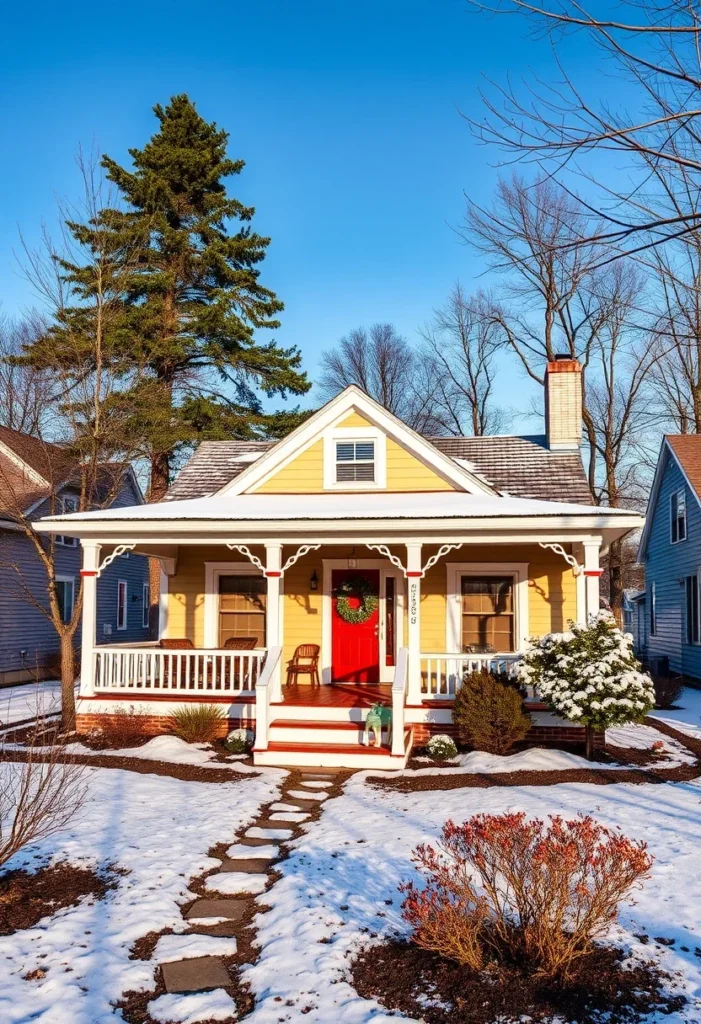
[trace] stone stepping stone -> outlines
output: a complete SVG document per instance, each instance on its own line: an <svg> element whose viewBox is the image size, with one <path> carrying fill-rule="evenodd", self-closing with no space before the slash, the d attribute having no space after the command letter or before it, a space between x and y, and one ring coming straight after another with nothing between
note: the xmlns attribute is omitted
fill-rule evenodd
<svg viewBox="0 0 701 1024"><path fill-rule="evenodd" d="M189 934L196 935L202 935L220 937L237 937L240 923L231 920L223 921L214 924L200 923L196 920L190 921L191 928Z"/></svg>
<svg viewBox="0 0 701 1024"><path fill-rule="evenodd" d="M244 894L259 894L264 891L268 882L267 874L253 874L237 871L231 872L219 872L208 876L205 880L205 886L208 891L216 892L228 895Z"/></svg>
<svg viewBox="0 0 701 1024"><path fill-rule="evenodd" d="M307 812L282 811L271 814L270 820L274 822L288 822L299 823L307 820L311 815Z"/></svg>
<svg viewBox="0 0 701 1024"><path fill-rule="evenodd" d="M270 805L269 810L273 812L285 811L298 812L302 809L314 808L315 804L311 801L300 801L296 801L287 803L283 802L277 802Z"/></svg>
<svg viewBox="0 0 701 1024"><path fill-rule="evenodd" d="M233 845L228 848L225 855L230 859L259 859L268 861L277 859L280 855L280 851L278 846L274 844L269 844L264 840L250 840L246 843L238 843Z"/></svg>
<svg viewBox="0 0 701 1024"><path fill-rule="evenodd" d="M264 874L268 869L270 865L270 859L262 858L230 858L222 861L220 872L224 873L233 872L256 874Z"/></svg>
<svg viewBox="0 0 701 1024"><path fill-rule="evenodd" d="M334 784L330 781L323 781L311 778L307 779L306 777L301 780L301 784L306 787L319 789L331 787Z"/></svg>
<svg viewBox="0 0 701 1024"><path fill-rule="evenodd" d="M222 987L208 991L188 994L166 993L149 1002L147 1009L150 1019L159 1022L182 1022L192 1024L198 1021L221 1021L238 1019L235 1001Z"/></svg>
<svg viewBox="0 0 701 1024"><path fill-rule="evenodd" d="M290 829L276 827L274 822L263 821L257 826L253 826L247 831L246 835L256 838L268 840L286 840L292 837L294 831Z"/></svg>
<svg viewBox="0 0 701 1024"><path fill-rule="evenodd" d="M231 986L231 977L221 960L215 957L208 956L175 961L163 964L161 968L165 987L168 993L188 993L199 992Z"/></svg>
<svg viewBox="0 0 701 1024"><path fill-rule="evenodd" d="M288 797L314 801L322 801L328 798L329 794L325 792L291 790L284 796Z"/></svg>
<svg viewBox="0 0 701 1024"><path fill-rule="evenodd" d="M269 848L269 840L262 838L258 838L245 835L240 839L238 841L236 845L250 847L248 848L262 847ZM257 851L255 854L247 854L250 855L259 855Z"/></svg>
<svg viewBox="0 0 701 1024"><path fill-rule="evenodd" d="M243 918L245 911L244 901L229 899L204 898L196 900L184 916L186 921L195 922L199 919L208 919L208 926L217 924L216 919L238 922Z"/></svg>
<svg viewBox="0 0 701 1024"><path fill-rule="evenodd" d="M160 964L187 959L207 957L232 956L236 954L237 948L236 938L226 937L219 937L203 934L184 933L164 935L159 939L153 954L152 959Z"/></svg>

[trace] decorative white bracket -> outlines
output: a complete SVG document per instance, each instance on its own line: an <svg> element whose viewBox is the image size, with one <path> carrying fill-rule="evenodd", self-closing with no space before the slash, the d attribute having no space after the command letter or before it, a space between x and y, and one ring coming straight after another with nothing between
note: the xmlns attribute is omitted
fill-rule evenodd
<svg viewBox="0 0 701 1024"><path fill-rule="evenodd" d="M105 568L106 568L117 558L123 554L134 549L135 545L134 543L130 544L126 544L118 545L111 554L105 557L105 558L99 566L95 575L100 576Z"/></svg>
<svg viewBox="0 0 701 1024"><path fill-rule="evenodd" d="M302 557L311 551L319 549L322 545L318 544L309 545L305 544L300 546L296 552L290 556L282 567L279 575L284 575L284 573ZM254 555L246 545L227 543L227 547L231 550L235 550L242 554L254 565L264 573L266 573L266 567L256 555Z"/></svg>
<svg viewBox="0 0 701 1024"><path fill-rule="evenodd" d="M317 550L322 546L319 544L314 544L308 545L306 544L301 546L294 554L289 557L282 568L282 574L283 574L302 557L311 551Z"/></svg>
<svg viewBox="0 0 701 1024"><path fill-rule="evenodd" d="M265 573L265 566L257 556L253 554L247 546L233 543L226 543L228 548L233 551L237 551L244 556L255 566L262 572Z"/></svg>
<svg viewBox="0 0 701 1024"><path fill-rule="evenodd" d="M566 552L561 544L553 542L539 542L539 546L543 549L548 549L563 557L566 562L572 567L575 576L579 576L584 570L584 566L580 565L574 556Z"/></svg>
<svg viewBox="0 0 701 1024"><path fill-rule="evenodd" d="M463 546L462 542L458 543L449 543L443 544L435 554L430 557L422 568L421 572L422 576L445 555L450 551L457 549ZM392 553L386 545L378 544L365 544L369 549L376 551L384 556L406 576L407 569L398 557Z"/></svg>

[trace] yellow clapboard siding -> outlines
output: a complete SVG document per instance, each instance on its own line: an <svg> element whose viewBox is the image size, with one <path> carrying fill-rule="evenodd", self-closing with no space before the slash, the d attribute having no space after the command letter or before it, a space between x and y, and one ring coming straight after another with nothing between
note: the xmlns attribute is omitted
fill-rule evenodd
<svg viewBox="0 0 701 1024"><path fill-rule="evenodd" d="M343 428L360 428L362 429L374 426L368 420L356 412L354 412L336 426Z"/></svg>
<svg viewBox="0 0 701 1024"><path fill-rule="evenodd" d="M424 491L447 491L455 490L454 486L445 480L406 449L391 438L386 439L387 481L387 491L419 492Z"/></svg>
<svg viewBox="0 0 701 1024"><path fill-rule="evenodd" d="M259 493L319 493L323 491L323 440L319 440L303 451L287 465L281 469L262 485L253 487L251 491Z"/></svg>

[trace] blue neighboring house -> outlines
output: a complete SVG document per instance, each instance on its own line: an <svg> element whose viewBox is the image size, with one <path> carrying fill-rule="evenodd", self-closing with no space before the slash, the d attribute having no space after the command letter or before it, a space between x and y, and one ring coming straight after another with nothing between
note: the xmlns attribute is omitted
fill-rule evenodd
<svg viewBox="0 0 701 1024"><path fill-rule="evenodd" d="M78 496L72 483L75 479L75 467L61 447L0 425L0 686L38 678L56 677L59 661L59 642L54 627L38 605L46 605L46 574L32 543L18 524L18 510L30 519L36 519L49 512L49 499L52 495L63 511L74 511L78 506ZM124 554L105 569L98 582L96 642L127 643L144 642L151 637L150 619L149 564L145 557ZM75 538L60 537L55 545L56 589L64 620L70 619L80 584L81 549ZM143 504L143 496L133 472L129 470L124 476L113 505ZM80 644L80 627L75 638L76 645Z"/></svg>
<svg viewBox="0 0 701 1024"><path fill-rule="evenodd" d="M635 609L633 620L637 649L645 653L652 669L661 672L667 670L701 680L701 435L667 435L663 440L649 499L645 525L641 538L638 558L645 565L645 591L632 599Z"/></svg>

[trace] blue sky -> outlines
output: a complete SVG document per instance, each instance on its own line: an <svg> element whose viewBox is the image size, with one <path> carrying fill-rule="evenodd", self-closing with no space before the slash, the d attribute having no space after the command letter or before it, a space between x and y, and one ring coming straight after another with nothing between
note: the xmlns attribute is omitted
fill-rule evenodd
<svg viewBox="0 0 701 1024"><path fill-rule="evenodd" d="M393 322L410 340L458 276L468 289L478 283L482 266L454 233L464 210L463 190L485 202L493 191L498 155L476 144L458 110L477 112L482 77L520 76L548 59L546 49L530 40L520 19L493 19L470 10L464 0L357 0L352 4L335 0L221 0L199 5L179 0L129 0L87 9L84 3L39 0L32 5L12 4L5 10L0 116L5 155L0 165L0 299L4 313L15 314L33 299L15 264L19 228L31 243L43 221L54 222L56 196L70 199L80 194L75 159L77 145L95 146L119 160L126 160L128 146L141 146L155 128L151 105L187 91L205 118L216 121L231 133L230 155L246 159L247 167L232 187L241 200L256 206L255 229L273 237L262 278L286 303L279 343L299 345L313 377L319 353L352 327L380 320ZM506 404L525 410L531 389L514 366L500 379L500 396ZM535 430L538 423L513 423Z"/></svg>

